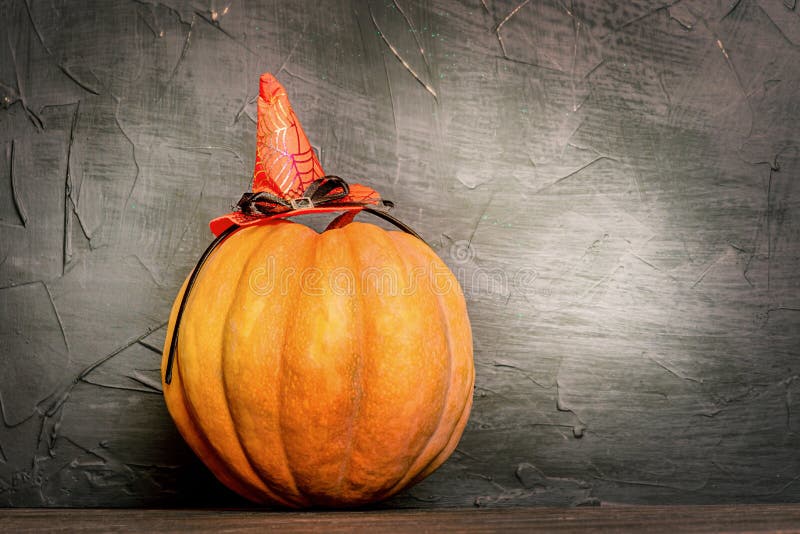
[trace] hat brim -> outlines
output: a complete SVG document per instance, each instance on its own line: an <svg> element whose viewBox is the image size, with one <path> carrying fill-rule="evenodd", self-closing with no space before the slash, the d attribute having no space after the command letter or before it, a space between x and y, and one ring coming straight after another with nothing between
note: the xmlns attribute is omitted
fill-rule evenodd
<svg viewBox="0 0 800 534"><path fill-rule="evenodd" d="M258 215L247 215L241 212L232 212L214 219L210 221L209 226L212 233L216 236L218 236L233 225L241 227L253 226L264 222L307 214L352 211L361 211L364 206L349 206L345 207L341 206L321 206L288 211L268 216Z"/></svg>

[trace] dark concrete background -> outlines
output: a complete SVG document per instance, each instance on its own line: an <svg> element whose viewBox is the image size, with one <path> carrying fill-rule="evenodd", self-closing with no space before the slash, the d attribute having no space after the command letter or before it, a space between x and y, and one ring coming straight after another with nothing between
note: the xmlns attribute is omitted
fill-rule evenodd
<svg viewBox="0 0 800 534"><path fill-rule="evenodd" d="M389 502L387 506L492 506L558 504L775 502L800 500L800 214L800 7L792 0L591 1L587 0L334 2L325 0L254 2L0 0L0 337L1 348L0 504L15 506L191 506L244 504L215 481L182 442L166 412L159 388L158 366L167 312L180 282L211 238L206 221L226 211L248 186L254 157L254 102L259 74L270 70L284 83L326 170L371 185L397 203L396 214L424 235L460 277L467 293L474 332L477 381L473 414L456 454L429 479Z"/></svg>

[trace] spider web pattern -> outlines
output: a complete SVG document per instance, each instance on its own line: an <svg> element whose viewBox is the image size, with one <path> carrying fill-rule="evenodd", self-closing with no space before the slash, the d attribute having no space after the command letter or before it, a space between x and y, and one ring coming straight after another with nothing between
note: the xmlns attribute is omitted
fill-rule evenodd
<svg viewBox="0 0 800 534"><path fill-rule="evenodd" d="M256 162L252 190L257 192L267 191L283 198L294 198L301 197L310 183L324 175L322 168L290 104L285 89L272 75L264 75L261 80L258 108L257 143Z"/></svg>

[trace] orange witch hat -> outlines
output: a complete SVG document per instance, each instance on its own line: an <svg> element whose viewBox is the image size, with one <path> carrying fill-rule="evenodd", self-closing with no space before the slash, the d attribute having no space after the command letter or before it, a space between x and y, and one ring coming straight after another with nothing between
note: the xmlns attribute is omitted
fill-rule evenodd
<svg viewBox="0 0 800 534"><path fill-rule="evenodd" d="M359 211L368 205L382 205L381 197L374 189L358 184L347 184L339 178L326 176L290 103L285 89L269 72L261 75L257 109L257 137L256 160L251 193L246 193L239 202L237 210L212 220L210 224L211 231L218 236L232 226L248 226L268 220L316 212L347 211Z"/></svg>

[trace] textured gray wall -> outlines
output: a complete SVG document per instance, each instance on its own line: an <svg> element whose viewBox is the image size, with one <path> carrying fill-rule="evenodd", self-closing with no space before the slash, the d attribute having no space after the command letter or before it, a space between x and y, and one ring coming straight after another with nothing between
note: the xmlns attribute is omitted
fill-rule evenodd
<svg viewBox="0 0 800 534"><path fill-rule="evenodd" d="M259 73L270 70L284 83L326 170L373 186L398 204L396 213L428 239L464 281L474 330L477 379L474 412L460 446L449 462L426 481L389 502L388 506L434 506L800 501L800 211L800 7L792 0L592 1L588 0L303 2L136 0L1 0L0 5L0 337L1 348L0 504L18 506L244 504L210 477L174 430L159 392L158 368L167 312L179 284L210 239L206 221L226 211L249 185L255 142L254 115Z"/></svg>

